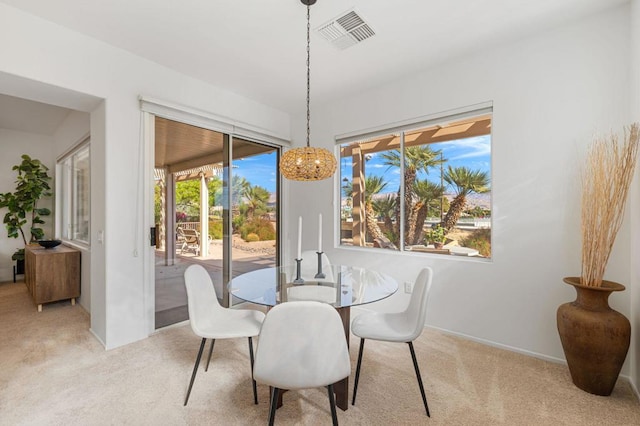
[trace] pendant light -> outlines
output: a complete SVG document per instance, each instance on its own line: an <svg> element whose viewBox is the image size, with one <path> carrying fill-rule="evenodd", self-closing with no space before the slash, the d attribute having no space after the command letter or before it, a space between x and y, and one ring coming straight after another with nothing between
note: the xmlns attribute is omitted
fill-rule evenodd
<svg viewBox="0 0 640 426"><path fill-rule="evenodd" d="M280 161L280 170L284 177L291 180L304 181L311 181L327 179L333 175L336 169L337 163L335 157L329 150L322 148L314 148L310 146L310 6L316 3L316 0L301 0L302 3L307 6L307 96L306 100L307 112L307 124L306 147L290 149L283 154Z"/></svg>

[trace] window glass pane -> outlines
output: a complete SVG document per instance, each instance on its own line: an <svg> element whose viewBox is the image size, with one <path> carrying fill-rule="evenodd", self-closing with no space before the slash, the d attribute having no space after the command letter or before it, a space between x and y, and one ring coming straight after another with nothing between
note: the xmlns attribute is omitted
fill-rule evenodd
<svg viewBox="0 0 640 426"><path fill-rule="evenodd" d="M77 153L73 155L73 187L72 192L74 197L73 208L73 239L89 243L90 196L90 186L89 147L87 146L80 149Z"/></svg>
<svg viewBox="0 0 640 426"><path fill-rule="evenodd" d="M458 121L431 126L406 132L404 149L405 161L405 246L407 250L422 251L443 254L469 255L491 257L491 134L491 115L484 115Z"/></svg>
<svg viewBox="0 0 640 426"><path fill-rule="evenodd" d="M62 162L60 169L61 173L61 193L59 194L61 210L60 214L61 216L61 228L62 238L71 239L71 190L70 186L71 178L71 159L69 158Z"/></svg>
<svg viewBox="0 0 640 426"><path fill-rule="evenodd" d="M343 144L340 149L341 173L341 245L347 245L398 250L399 208L396 202L400 185L399 173L400 167L398 150L400 139L398 134L390 134L373 140Z"/></svg>
<svg viewBox="0 0 640 426"><path fill-rule="evenodd" d="M442 173L443 155L438 144L420 143L424 135L424 130L405 133L404 160L404 173L403 177L404 191L404 246L410 249L414 246L428 244L425 240L425 225L439 224L442 212L444 188ZM442 239L436 243L443 243Z"/></svg>
<svg viewBox="0 0 640 426"><path fill-rule="evenodd" d="M340 183L341 187L340 218L340 245L355 246L449 255L491 258L491 111L484 109L475 116L426 121L419 127L393 128L402 132L344 144L340 146Z"/></svg>
<svg viewBox="0 0 640 426"><path fill-rule="evenodd" d="M64 239L89 244L90 240L90 145L86 142L66 157L58 162L59 178L58 192L56 196L60 201L58 205L61 211L57 212L59 218L60 236Z"/></svg>

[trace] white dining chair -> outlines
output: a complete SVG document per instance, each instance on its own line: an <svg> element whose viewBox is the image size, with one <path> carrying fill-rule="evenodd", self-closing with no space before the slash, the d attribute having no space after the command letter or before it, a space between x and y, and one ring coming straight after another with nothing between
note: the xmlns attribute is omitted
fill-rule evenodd
<svg viewBox="0 0 640 426"><path fill-rule="evenodd" d="M257 381L273 387L268 424L273 426L279 393L282 389L295 390L327 386L333 424L338 425L335 403L333 384L349 376L351 371L349 355L342 321L336 309L327 304L314 301L301 301L278 304L269 311L262 326L254 367L254 377Z"/></svg>
<svg viewBox="0 0 640 426"><path fill-rule="evenodd" d="M287 288L287 301L291 302L296 301L316 301L331 304L335 304L337 297L337 291L333 286L313 285L300 285Z"/></svg>
<svg viewBox="0 0 640 426"><path fill-rule="evenodd" d="M211 345L205 372L208 369L216 339L222 339L248 337L250 361L252 373L254 360L252 337L257 336L265 316L262 312L254 310L244 310L224 308L219 304L211 278L204 267L195 264L189 266L185 271L184 275L187 294L190 323L193 332L202 339L193 370L184 405L186 406L194 383L197 371L207 339L211 339ZM256 383L252 376L254 403L258 404Z"/></svg>
<svg viewBox="0 0 640 426"><path fill-rule="evenodd" d="M365 313L356 317L351 324L351 330L353 334L361 338L355 377L352 405L355 404L356 397L365 339L393 342L408 343L426 413L430 418L430 414L418 365L413 345L413 341L420 336L424 328L426 317L428 297L432 281L433 272L431 268L425 267L419 274L414 285L410 302L405 311L397 313Z"/></svg>

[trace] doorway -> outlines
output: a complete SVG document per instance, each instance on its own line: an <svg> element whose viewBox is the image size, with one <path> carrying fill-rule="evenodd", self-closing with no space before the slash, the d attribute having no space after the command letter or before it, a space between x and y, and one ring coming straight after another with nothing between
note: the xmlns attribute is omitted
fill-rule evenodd
<svg viewBox="0 0 640 426"><path fill-rule="evenodd" d="M232 304L226 286L230 279L242 273L275 265L279 257L279 148L260 141L203 128L155 116L154 208L156 244L154 253L155 293L155 329L188 319L187 300L183 276L187 267L192 264L200 264L208 271L220 302L224 307Z"/></svg>

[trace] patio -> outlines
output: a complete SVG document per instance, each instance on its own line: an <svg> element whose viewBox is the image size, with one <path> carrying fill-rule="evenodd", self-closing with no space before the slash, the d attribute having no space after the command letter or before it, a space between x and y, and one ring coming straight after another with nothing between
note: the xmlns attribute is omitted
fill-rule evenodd
<svg viewBox="0 0 640 426"><path fill-rule="evenodd" d="M211 240L209 244L208 256L197 256L192 252L185 252L180 255L180 249L177 249L173 264L165 264L165 251L157 248L156 255L155 272L156 276L155 295L155 329L178 322L186 320L188 316L186 291L184 285L184 272L189 265L200 264L208 271L211 277L219 299L223 296L222 256L223 250L222 240ZM275 241L266 241L247 243L234 235L232 247L232 265L231 272L233 277L251 271L275 266Z"/></svg>

